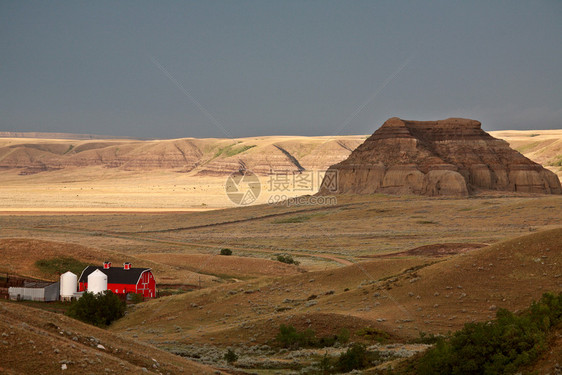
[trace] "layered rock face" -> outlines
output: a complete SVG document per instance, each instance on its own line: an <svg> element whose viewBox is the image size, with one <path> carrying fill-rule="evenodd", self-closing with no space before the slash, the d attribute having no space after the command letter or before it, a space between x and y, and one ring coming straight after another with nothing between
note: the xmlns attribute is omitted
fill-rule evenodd
<svg viewBox="0 0 562 375"><path fill-rule="evenodd" d="M396 118L391 118L359 147L353 151L347 159L330 167L321 187L320 194L346 193L357 194L385 193L392 194L415 194L431 196L466 196L478 190L494 190L531 193L562 194L562 190L559 179L555 174L510 148L507 142L494 138L481 129L481 123L474 120L457 118L435 121L409 121ZM334 184L333 174L337 172L337 184Z"/></svg>

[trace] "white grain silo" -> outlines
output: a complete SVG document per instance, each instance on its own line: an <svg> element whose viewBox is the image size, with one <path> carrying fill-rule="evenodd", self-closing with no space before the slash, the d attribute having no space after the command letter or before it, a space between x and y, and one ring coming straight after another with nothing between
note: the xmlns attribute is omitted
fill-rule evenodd
<svg viewBox="0 0 562 375"><path fill-rule="evenodd" d="M72 299L77 291L78 280L77 275L69 271L60 276L60 297L63 301Z"/></svg>
<svg viewBox="0 0 562 375"><path fill-rule="evenodd" d="M97 269L87 276L87 291L94 294L103 292L103 291L107 290L107 275L98 269Z"/></svg>

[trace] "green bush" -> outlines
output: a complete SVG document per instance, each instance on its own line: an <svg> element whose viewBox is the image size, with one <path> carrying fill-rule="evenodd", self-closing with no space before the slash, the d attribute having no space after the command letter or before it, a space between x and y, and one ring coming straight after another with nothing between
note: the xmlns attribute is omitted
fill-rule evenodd
<svg viewBox="0 0 562 375"><path fill-rule="evenodd" d="M349 372L356 369L361 369L365 368L369 364L368 353L364 345L355 343L345 352L341 354L337 361L335 366L338 371L343 372Z"/></svg>
<svg viewBox="0 0 562 375"><path fill-rule="evenodd" d="M227 248L222 248L220 251L220 255L228 256L232 255L232 250L231 250Z"/></svg>
<svg viewBox="0 0 562 375"><path fill-rule="evenodd" d="M355 370L360 370L369 367L376 366L382 362L383 358L379 351L368 351L364 344L355 343L336 358L329 357L327 352L316 365L320 374L333 374L346 373ZM387 356L385 360L390 360Z"/></svg>
<svg viewBox="0 0 562 375"><path fill-rule="evenodd" d="M231 349L227 349L229 350L225 353L224 358L227 362L229 364L231 364L237 361L238 359L238 355Z"/></svg>
<svg viewBox="0 0 562 375"><path fill-rule="evenodd" d="M108 290L99 294L95 294L86 292L77 300L73 301L67 312L68 316L99 327L108 326L111 322L124 316L126 305L124 301L121 301L117 295Z"/></svg>
<svg viewBox="0 0 562 375"><path fill-rule="evenodd" d="M357 335L369 340L374 341L381 343L382 343L389 339L390 335L386 332L370 327L366 327L361 329L356 332Z"/></svg>
<svg viewBox="0 0 562 375"><path fill-rule="evenodd" d="M428 334L425 332L420 332L419 335L420 336L418 339L412 340L416 343L427 344L436 344L441 338L441 336L437 336L432 333Z"/></svg>
<svg viewBox="0 0 562 375"><path fill-rule="evenodd" d="M342 328L339 332L337 338L338 336L338 341L343 344L347 343L349 341L350 337L350 333L348 329L344 328Z"/></svg>
<svg viewBox="0 0 562 375"><path fill-rule="evenodd" d="M543 295L539 302L534 302L529 309L517 316L505 309L498 310L496 320L491 322L465 324L464 328L456 333L448 340L439 338L435 347L428 351L414 366L416 374L514 374L519 367L532 363L547 347L547 336L552 327L562 323L562 292L558 296L548 293Z"/></svg>
<svg viewBox="0 0 562 375"><path fill-rule="evenodd" d="M298 265L301 263L297 261L293 259L294 258L290 255L281 254L276 256L276 260L283 263L290 264Z"/></svg>
<svg viewBox="0 0 562 375"><path fill-rule="evenodd" d="M309 329L308 329L303 332L298 332L294 326L288 325L281 324L280 331L276 338L280 345L285 348L295 348L311 346L315 339L315 332Z"/></svg>
<svg viewBox="0 0 562 375"><path fill-rule="evenodd" d="M281 324L279 333L276 338L279 345L285 348L297 349L303 347L310 347L321 348L334 346L336 342L343 343L348 342L350 334L348 330L344 328L336 335L330 335L322 337L317 337L314 331L310 329L300 332L294 327L290 325Z"/></svg>
<svg viewBox="0 0 562 375"><path fill-rule="evenodd" d="M329 374L333 371L333 367L331 359L326 352L322 358L318 363L317 366L319 369L321 374Z"/></svg>

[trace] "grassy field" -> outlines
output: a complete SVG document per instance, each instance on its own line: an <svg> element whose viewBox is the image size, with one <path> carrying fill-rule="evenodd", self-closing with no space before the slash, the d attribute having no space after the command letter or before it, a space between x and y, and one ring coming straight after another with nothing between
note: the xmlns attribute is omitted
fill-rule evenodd
<svg viewBox="0 0 562 375"><path fill-rule="evenodd" d="M122 213L87 215L12 214L0 216L1 238L30 238L76 244L133 256L151 253L170 253L215 255L224 247L232 249L237 256L270 259L276 254L287 253L299 260L302 267L333 267L368 256L396 252L438 243L471 243L488 244L541 229L555 228L562 225L561 212L562 196L499 196L477 196L471 199L434 199L419 197L375 197L341 196L335 206L300 206L268 205L204 212L156 214L142 213Z"/></svg>

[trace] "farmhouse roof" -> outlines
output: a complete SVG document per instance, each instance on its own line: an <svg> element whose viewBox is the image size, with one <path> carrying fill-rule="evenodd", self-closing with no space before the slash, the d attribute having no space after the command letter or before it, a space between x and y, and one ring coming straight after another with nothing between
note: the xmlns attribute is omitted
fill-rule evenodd
<svg viewBox="0 0 562 375"><path fill-rule="evenodd" d="M100 271L107 275L108 279L108 284L131 284L136 285L139 279L141 274L146 271L150 271L150 268L131 268L127 270L120 267L115 267L104 269L103 266L99 267L95 266L87 266L83 271L80 277L79 282L87 282L87 278L90 274L96 270Z"/></svg>

